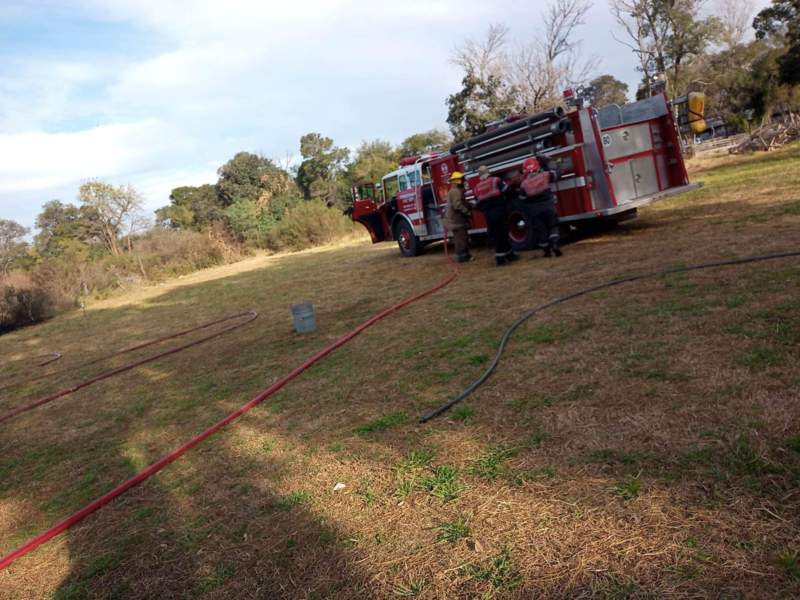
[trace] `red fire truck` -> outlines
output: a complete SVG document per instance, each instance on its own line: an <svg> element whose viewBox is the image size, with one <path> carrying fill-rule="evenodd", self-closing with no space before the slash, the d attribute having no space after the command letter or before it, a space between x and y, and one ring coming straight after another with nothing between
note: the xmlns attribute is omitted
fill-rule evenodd
<svg viewBox="0 0 800 600"><path fill-rule="evenodd" d="M356 186L351 217L366 227L374 243L396 239L403 256L416 256L426 244L444 238L443 216L451 173L457 170L466 173L466 200L472 201L479 166L484 165L513 186L519 183L523 160L538 154L558 163L561 178L552 186L557 196L560 222L566 226L601 220L620 222L635 217L640 206L700 186L689 182L681 151L681 145L670 104L663 94L622 106L613 105L597 109L574 102L569 111L559 107L537 114L511 117L482 134L452 146L449 151L402 159L398 169L386 175L378 185L370 183ZM513 249L520 250L531 248L535 242L525 202L514 202L509 215L509 235ZM486 224L480 211L473 211L469 234L485 233Z"/></svg>

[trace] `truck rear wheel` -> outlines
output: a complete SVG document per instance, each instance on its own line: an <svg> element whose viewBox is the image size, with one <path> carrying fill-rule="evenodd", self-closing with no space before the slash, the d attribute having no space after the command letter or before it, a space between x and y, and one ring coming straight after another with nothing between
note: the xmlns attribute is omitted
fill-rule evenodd
<svg viewBox="0 0 800 600"><path fill-rule="evenodd" d="M531 224L531 218L529 208L523 201L515 200L512 204L509 214L508 221L509 241L514 251L522 251L532 249L535 244L535 232Z"/></svg>
<svg viewBox="0 0 800 600"><path fill-rule="evenodd" d="M412 227L407 221L403 219L398 222L395 226L395 235L401 254L406 257L414 257L421 253L422 245L419 239L415 234Z"/></svg>

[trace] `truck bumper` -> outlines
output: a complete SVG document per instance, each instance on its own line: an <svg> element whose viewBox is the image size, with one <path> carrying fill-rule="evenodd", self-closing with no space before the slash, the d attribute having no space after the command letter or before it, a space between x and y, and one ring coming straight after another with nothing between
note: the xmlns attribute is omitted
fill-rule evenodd
<svg viewBox="0 0 800 600"><path fill-rule="evenodd" d="M700 182L677 187L661 191L657 193L641 197L614 207L604 209L600 209L584 213L559 217L560 223L597 218L604 218L622 214L652 203L658 200L701 188L704 184Z"/></svg>

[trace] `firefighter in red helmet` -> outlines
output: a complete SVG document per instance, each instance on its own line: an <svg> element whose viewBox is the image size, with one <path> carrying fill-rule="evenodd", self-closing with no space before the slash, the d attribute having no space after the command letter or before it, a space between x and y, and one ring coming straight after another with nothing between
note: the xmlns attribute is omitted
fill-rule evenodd
<svg viewBox="0 0 800 600"><path fill-rule="evenodd" d="M456 171L450 176L451 188L447 196L447 205L445 217L445 221L453 240L457 262L467 262L473 260L469 251L468 238L468 227L471 211L464 198L464 173Z"/></svg>
<svg viewBox="0 0 800 600"><path fill-rule="evenodd" d="M558 180L558 173L550 168L548 161L542 156L527 158L523 164L523 170L524 176L519 188L519 196L526 204L538 247L544 250L544 257L561 257L559 223L555 205L556 201L550 185Z"/></svg>
<svg viewBox="0 0 800 600"><path fill-rule="evenodd" d="M509 186L497 176L492 176L487 166L483 165L479 167L479 182L473 189L477 202L477 208L483 212L487 222L488 232L495 249L495 260L497 266L505 265L519 258L512 250L509 239L508 222L508 198Z"/></svg>

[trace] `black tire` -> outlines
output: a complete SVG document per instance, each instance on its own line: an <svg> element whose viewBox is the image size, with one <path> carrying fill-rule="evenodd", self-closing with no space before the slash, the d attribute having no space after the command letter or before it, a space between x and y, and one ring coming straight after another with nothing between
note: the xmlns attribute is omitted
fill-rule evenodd
<svg viewBox="0 0 800 600"><path fill-rule="evenodd" d="M536 244L534 229L530 225L531 221L530 208L525 202L519 199L515 199L512 203L509 210L508 221L509 239L511 246L514 251L521 251L533 249Z"/></svg>
<svg viewBox="0 0 800 600"><path fill-rule="evenodd" d="M394 230L394 236L398 244L401 254L406 257L414 257L420 254L422 249L422 244L419 239L415 234L412 227L405 219L401 219L396 224Z"/></svg>

